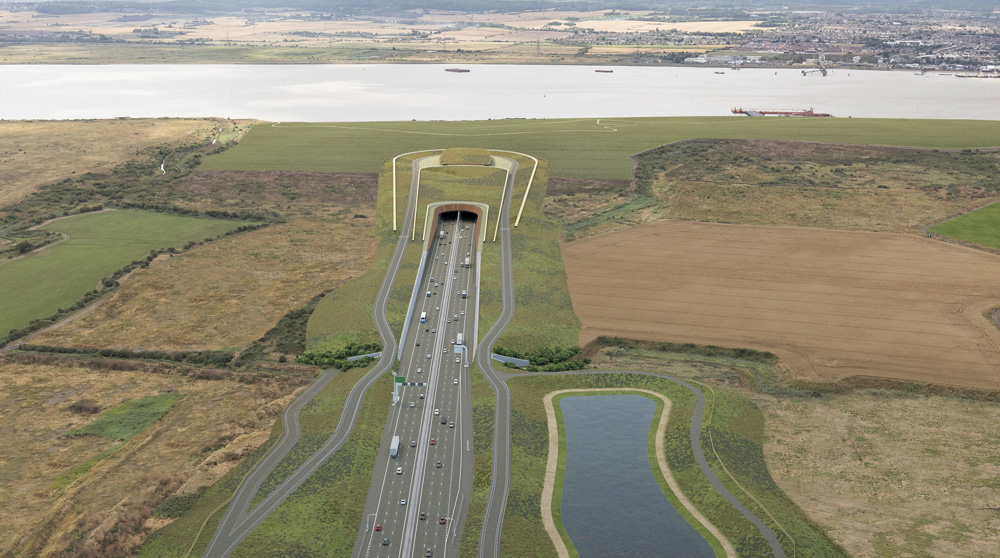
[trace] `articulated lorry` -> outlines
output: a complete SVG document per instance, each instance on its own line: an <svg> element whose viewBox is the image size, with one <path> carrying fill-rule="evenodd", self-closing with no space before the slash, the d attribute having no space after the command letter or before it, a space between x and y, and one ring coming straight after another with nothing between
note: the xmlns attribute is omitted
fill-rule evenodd
<svg viewBox="0 0 1000 558"><path fill-rule="evenodd" d="M463 333L458 333L456 339L456 345L463 345Z"/></svg>

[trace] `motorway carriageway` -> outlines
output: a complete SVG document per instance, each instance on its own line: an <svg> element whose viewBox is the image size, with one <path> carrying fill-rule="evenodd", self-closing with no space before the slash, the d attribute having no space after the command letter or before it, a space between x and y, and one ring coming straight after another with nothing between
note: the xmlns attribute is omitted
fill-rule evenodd
<svg viewBox="0 0 1000 558"><path fill-rule="evenodd" d="M468 502L472 476L471 438L472 434L468 368L472 355L464 351L456 352L457 333L462 333L466 343L473 344L476 294L475 214L465 212L440 220L424 256L427 260L403 348L398 375L405 377L407 382L422 382L428 385L400 387L400 401L390 412L380 447L364 517L354 556L390 558L425 556L428 548L434 557L459 556L457 534L461 529L461 515ZM389 458L389 446L392 436L401 436L399 455L395 458ZM471 263L469 269L462 266L467 256ZM419 321L426 311L426 322ZM460 297L463 290L467 292L467 298Z"/></svg>

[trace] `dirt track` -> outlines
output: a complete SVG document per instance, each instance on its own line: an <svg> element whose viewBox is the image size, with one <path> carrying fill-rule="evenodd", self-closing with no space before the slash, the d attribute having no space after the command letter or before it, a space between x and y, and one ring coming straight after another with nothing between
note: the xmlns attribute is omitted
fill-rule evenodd
<svg viewBox="0 0 1000 558"><path fill-rule="evenodd" d="M1000 303L1000 257L911 235L663 221L566 244L562 248L574 308L583 323L581 345L600 335L754 348L776 352L795 374L806 379L834 380L855 375L876 376L1000 390L1000 333L982 313Z"/></svg>

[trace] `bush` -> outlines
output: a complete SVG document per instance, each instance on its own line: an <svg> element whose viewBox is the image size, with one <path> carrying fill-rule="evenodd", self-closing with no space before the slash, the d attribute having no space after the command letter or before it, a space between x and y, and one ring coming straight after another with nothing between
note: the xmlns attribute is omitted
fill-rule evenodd
<svg viewBox="0 0 1000 558"><path fill-rule="evenodd" d="M69 409L74 412L82 414L97 414L101 409L97 403L91 400L81 400L70 405Z"/></svg>

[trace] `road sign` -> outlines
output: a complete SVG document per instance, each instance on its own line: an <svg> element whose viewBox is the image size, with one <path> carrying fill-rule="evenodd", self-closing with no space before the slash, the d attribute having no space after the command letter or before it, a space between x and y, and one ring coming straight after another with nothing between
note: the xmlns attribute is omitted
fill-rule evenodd
<svg viewBox="0 0 1000 558"><path fill-rule="evenodd" d="M395 376L395 383L405 383L406 379L404 376Z"/></svg>

